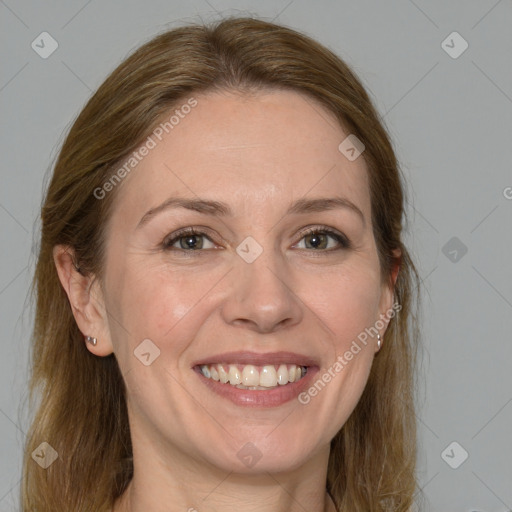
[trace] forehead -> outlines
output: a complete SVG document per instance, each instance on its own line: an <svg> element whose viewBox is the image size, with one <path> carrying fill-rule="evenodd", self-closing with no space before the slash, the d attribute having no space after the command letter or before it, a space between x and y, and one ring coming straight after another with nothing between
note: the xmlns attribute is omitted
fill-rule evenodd
<svg viewBox="0 0 512 512"><path fill-rule="evenodd" d="M185 98L161 118L160 130L150 136L152 142L147 146L153 146L129 173L122 184L117 201L119 207L130 205L129 212L123 208L123 214L126 222L137 215L138 221L145 211L170 196L199 197L228 202L242 214L269 204L278 208L300 197L342 195L357 203L364 212L369 213L368 175L363 157L350 162L337 148L347 136L332 113L315 101L298 92L277 90L247 94L223 91L197 95L192 95L196 103L193 108L180 108L191 98Z"/></svg>

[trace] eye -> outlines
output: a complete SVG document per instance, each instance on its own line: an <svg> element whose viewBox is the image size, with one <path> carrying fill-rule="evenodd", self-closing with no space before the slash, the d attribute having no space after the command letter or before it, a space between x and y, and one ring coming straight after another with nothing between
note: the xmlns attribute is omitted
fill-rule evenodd
<svg viewBox="0 0 512 512"><path fill-rule="evenodd" d="M185 228L174 233L165 239L162 245L163 249L168 251L172 250L195 251L203 249L210 249L215 248L215 244L210 239L204 232L196 230L193 228Z"/></svg>
<svg viewBox="0 0 512 512"><path fill-rule="evenodd" d="M350 248L350 241L343 235L329 228L317 227L308 229L305 233L302 233L302 239L294 247L301 249L314 249L320 251L324 251Z"/></svg>
<svg viewBox="0 0 512 512"><path fill-rule="evenodd" d="M315 227L303 232L301 240L292 247L302 249L313 249L317 251L332 251L342 249L347 249L351 247L349 240L343 234L326 227ZM192 252L202 250L214 249L216 246L205 232L194 228L184 228L166 237L162 244L162 248L167 251L172 251L176 250L180 251Z"/></svg>

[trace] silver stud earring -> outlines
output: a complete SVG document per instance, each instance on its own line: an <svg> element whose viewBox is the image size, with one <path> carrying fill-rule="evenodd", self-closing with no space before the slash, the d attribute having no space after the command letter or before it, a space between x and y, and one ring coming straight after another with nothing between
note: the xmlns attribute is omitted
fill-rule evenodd
<svg viewBox="0 0 512 512"><path fill-rule="evenodd" d="M381 341L382 339L380 333L377 336L377 345L379 351L381 347Z"/></svg>
<svg viewBox="0 0 512 512"><path fill-rule="evenodd" d="M86 342L92 344L94 346L96 346L97 342L97 339L93 337L89 336L86 336Z"/></svg>

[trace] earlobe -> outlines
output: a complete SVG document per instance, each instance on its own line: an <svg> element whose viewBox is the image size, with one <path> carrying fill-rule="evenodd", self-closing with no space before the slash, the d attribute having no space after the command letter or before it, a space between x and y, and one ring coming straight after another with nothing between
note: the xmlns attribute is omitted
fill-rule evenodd
<svg viewBox="0 0 512 512"><path fill-rule="evenodd" d="M62 245L56 245L53 250L54 261L60 282L68 297L72 312L78 327L84 335L84 343L89 339L97 339L96 344L86 343L88 350L98 356L106 356L113 352L103 298L99 287L94 286L93 276L84 275L76 268L73 248Z"/></svg>

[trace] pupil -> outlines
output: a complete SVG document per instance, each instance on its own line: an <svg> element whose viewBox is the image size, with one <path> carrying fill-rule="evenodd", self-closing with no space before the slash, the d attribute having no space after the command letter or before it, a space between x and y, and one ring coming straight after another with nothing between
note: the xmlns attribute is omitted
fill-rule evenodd
<svg viewBox="0 0 512 512"><path fill-rule="evenodd" d="M187 246L187 248L196 248L197 244L198 246L197 236L195 235L191 235L185 238L185 243Z"/></svg>
<svg viewBox="0 0 512 512"><path fill-rule="evenodd" d="M322 235L314 234L315 235L311 235L310 241L310 245L311 245L316 248L320 245L322 245L323 240Z"/></svg>

